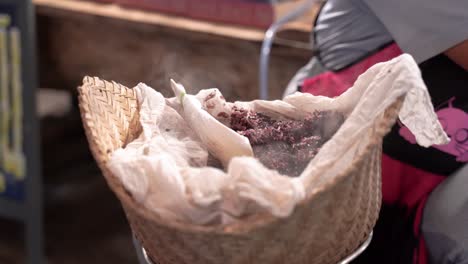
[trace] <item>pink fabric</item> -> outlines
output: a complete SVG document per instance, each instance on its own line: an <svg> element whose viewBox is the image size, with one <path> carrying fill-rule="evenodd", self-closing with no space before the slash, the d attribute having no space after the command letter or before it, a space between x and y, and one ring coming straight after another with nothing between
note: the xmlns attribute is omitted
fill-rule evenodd
<svg viewBox="0 0 468 264"><path fill-rule="evenodd" d="M396 44L392 44L380 51L353 65L347 68L337 72L329 71L304 81L301 91L306 93L310 93L316 95L320 95L330 97L336 97L343 93L353 85L358 76L375 64L378 63L387 61L402 54L401 50Z"/></svg>
<svg viewBox="0 0 468 264"><path fill-rule="evenodd" d="M413 256L415 264L427 264L427 251L423 237L420 233L420 227L422 219L424 206L430 194L445 178L444 176L433 174L411 166L394 159L384 154L382 158L382 187L383 203L388 204L397 204L407 209L406 217L410 216L412 212L415 212L415 217L413 225L413 234L418 240L418 244Z"/></svg>
<svg viewBox="0 0 468 264"><path fill-rule="evenodd" d="M389 204L400 205L408 209L405 217L409 217L415 211L414 227L413 232L419 243L414 253L414 263L419 264L427 264L427 258L426 249L423 237L420 234L419 228L421 223L423 209L429 194L437 185L441 183L444 177L421 170L391 158L384 154L382 160L382 181L383 203ZM353 65L343 70L336 72L329 71L314 77L305 80L301 90L308 93L330 97L335 97L340 95L352 86L360 74L364 72L376 63L384 62L389 60L402 54L401 49L395 44L393 44Z"/></svg>

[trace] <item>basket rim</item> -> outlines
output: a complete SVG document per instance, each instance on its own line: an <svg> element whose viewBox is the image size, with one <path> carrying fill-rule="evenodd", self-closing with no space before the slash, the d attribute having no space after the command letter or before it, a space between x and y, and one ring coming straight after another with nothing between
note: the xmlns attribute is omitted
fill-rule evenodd
<svg viewBox="0 0 468 264"><path fill-rule="evenodd" d="M238 222L225 225L209 226L204 226L178 221L172 221L166 220L140 203L137 202L133 197L125 188L120 180L109 171L107 163L111 154L107 153L100 156L95 148L98 144L97 139L93 132L93 126L90 125L92 112L90 113L84 103L90 89L99 89L94 80L100 80L106 84L112 83L95 77L86 76L83 80L83 84L78 87L79 106L83 124L91 151L107 181L111 189L122 203L125 211L127 206L131 207L141 217L163 226L185 232L219 235L240 236L246 235L258 229L275 223L281 221L287 220L289 218L280 218L266 212L260 212L246 217ZM306 206L316 198L334 186L345 180L347 175L358 169L357 165L361 162L367 154L373 150L376 145L380 145L383 137L392 126L381 129L375 129L373 136L368 142L360 151L346 169L344 170L331 180L325 182L314 190L304 199L297 203L292 213L299 207ZM389 106L387 110L394 108L400 109L404 96L403 94L394 104ZM392 113L391 117L386 117L386 119L394 119L396 114ZM129 88L114 82L112 84L116 84L133 91L133 88Z"/></svg>

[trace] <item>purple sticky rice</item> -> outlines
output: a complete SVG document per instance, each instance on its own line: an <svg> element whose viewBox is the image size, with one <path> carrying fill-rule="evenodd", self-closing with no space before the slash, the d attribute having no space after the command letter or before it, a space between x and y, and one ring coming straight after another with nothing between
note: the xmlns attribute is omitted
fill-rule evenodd
<svg viewBox="0 0 468 264"><path fill-rule="evenodd" d="M332 137L344 120L343 115L330 111L317 111L311 114L302 120L274 120L264 114L233 107L230 126L234 131L248 138L252 147L256 158L269 169L277 170L279 173L293 177L299 176L308 164L316 155L324 143Z"/></svg>

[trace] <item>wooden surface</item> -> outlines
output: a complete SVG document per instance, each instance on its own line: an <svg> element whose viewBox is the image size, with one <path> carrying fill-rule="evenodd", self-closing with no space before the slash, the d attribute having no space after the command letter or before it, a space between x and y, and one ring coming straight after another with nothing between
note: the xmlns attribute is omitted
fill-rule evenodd
<svg viewBox="0 0 468 264"><path fill-rule="evenodd" d="M47 87L68 89L74 91L85 75L97 76L107 80L114 80L132 88L139 82L143 82L159 90L166 96L171 95L168 79L173 78L183 83L192 92L196 92L200 89L216 87L220 89L228 100L250 100L258 98L258 67L261 42L184 29L155 23L135 23L134 21L67 9L45 6L46 1L69 3L76 1L64 0L59 1L43 0L36 0L37 5L41 87ZM272 50L270 74L270 93L273 98L279 98L290 79L310 58L311 54L309 50L276 45ZM82 6L92 9L93 5L88 3Z"/></svg>
<svg viewBox="0 0 468 264"><path fill-rule="evenodd" d="M196 32L204 33L252 41L262 41L264 37L264 30L253 28L205 21L187 18L150 11L145 11L122 7L118 5L74 0L33 0L39 11L43 14L57 14L61 11L70 12L77 12L91 15L95 15L141 23L157 25ZM307 11L305 15L285 26L285 29L299 32L303 34L309 34L313 20L317 10L316 6ZM296 7L300 1L296 1L278 4L274 6L276 16L280 17Z"/></svg>
<svg viewBox="0 0 468 264"><path fill-rule="evenodd" d="M283 30L293 30L304 33L308 35L311 31L315 18L318 13L322 0L318 0L316 4L315 4L300 17L292 21L285 25ZM276 4L274 7L277 19L281 17L290 12L294 9L299 5L304 2L304 0L300 1L300 0L294 1L288 1Z"/></svg>

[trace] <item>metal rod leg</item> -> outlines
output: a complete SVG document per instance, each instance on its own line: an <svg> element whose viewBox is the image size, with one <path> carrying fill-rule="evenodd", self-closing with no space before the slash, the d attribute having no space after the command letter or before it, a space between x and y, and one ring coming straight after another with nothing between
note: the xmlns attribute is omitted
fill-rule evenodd
<svg viewBox="0 0 468 264"><path fill-rule="evenodd" d="M42 221L38 217L33 219L29 218L26 224L26 238L27 258L28 256L27 263L30 264L44 264L43 247ZM41 210L36 210L39 211Z"/></svg>
<svg viewBox="0 0 468 264"><path fill-rule="evenodd" d="M149 259L144 249L134 235L133 236L133 242L137 255L139 263L140 264L153 264Z"/></svg>
<svg viewBox="0 0 468 264"><path fill-rule="evenodd" d="M292 20L300 16L306 12L314 3L319 2L319 0L306 0L303 4L282 17L277 21L271 25L269 29L266 31L265 38L262 45L260 57L259 74L259 94L261 100L269 100L269 86L268 82L269 74L269 60L271 49L275 35L280 28L287 23Z"/></svg>

